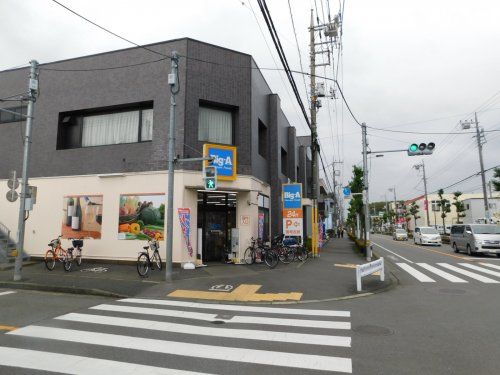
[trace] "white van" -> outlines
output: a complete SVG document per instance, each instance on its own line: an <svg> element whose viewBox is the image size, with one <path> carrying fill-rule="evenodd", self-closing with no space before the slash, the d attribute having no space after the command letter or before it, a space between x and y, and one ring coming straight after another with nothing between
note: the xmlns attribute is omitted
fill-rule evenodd
<svg viewBox="0 0 500 375"><path fill-rule="evenodd" d="M477 253L494 254L498 257L500 257L500 226L492 224L460 224L458 225L453 225L451 229L450 243L456 253L460 251L465 251L469 255L474 255Z"/></svg>

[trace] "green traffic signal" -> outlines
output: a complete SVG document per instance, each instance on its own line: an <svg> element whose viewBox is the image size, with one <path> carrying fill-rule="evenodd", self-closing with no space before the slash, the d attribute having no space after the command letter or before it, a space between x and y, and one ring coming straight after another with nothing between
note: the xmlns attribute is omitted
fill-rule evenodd
<svg viewBox="0 0 500 375"><path fill-rule="evenodd" d="M207 190L212 189L216 188L215 187L215 180L212 178L207 178L206 181L206 186L205 186Z"/></svg>
<svg viewBox="0 0 500 375"><path fill-rule="evenodd" d="M416 152L419 148L420 147L416 144L411 144L409 148L409 151L414 152Z"/></svg>

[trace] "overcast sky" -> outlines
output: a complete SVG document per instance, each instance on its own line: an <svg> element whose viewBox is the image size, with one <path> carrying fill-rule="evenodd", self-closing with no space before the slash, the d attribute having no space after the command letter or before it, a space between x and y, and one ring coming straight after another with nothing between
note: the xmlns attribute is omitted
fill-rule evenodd
<svg viewBox="0 0 500 375"><path fill-rule="evenodd" d="M486 130L500 128L500 3L493 0L448 0L430 1L346 0L344 9L343 46L338 77L349 105L360 122L365 122L370 126L392 130L431 132L461 132L459 121L472 118L473 110L478 110L479 123ZM167 1L95 0L59 0L64 4L92 20L137 43L144 44L182 37L189 37L251 54L260 67L282 68L259 9L256 0ZM75 16L49 0L0 0L0 44L2 48L0 70L22 65L34 57L41 63L123 48L132 46ZM429 192L448 185L479 171L478 153L472 134L456 135L417 135L369 130L369 141L372 151L405 148L412 142L436 142L436 152L425 158ZM338 184L348 184L353 164L361 163L361 132L340 100L324 99L318 117L318 125L325 163L330 164L333 159L343 161L341 178ZM392 199L389 187L395 186L399 200L423 194L423 185L417 171L411 167L421 161L420 157L409 157L404 153L393 153L371 160L371 200L383 200L385 194ZM340 2L333 0L290 0L304 70L309 71L309 35L310 9L317 7L320 19L327 18L329 4L332 17L339 11ZM266 0L292 70L301 69L287 0ZM307 134L306 125L283 72L263 71L271 88L280 95L285 113L300 135ZM486 133L487 142L484 148L485 169L500 164L500 132ZM466 192L481 192L481 179L477 177L450 189ZM302 97L306 97L304 83L300 75L294 75ZM332 76L332 67L318 69L317 73ZM337 66L337 51L334 51L335 70Z"/></svg>

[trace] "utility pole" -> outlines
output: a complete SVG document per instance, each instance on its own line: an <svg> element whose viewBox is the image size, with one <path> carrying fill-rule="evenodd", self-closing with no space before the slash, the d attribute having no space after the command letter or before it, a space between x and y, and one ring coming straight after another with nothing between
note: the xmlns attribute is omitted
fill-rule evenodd
<svg viewBox="0 0 500 375"><path fill-rule="evenodd" d="M176 104L175 97L180 89L178 79L178 56L176 51L173 50L171 60L171 72L168 76L168 83L170 87L171 94L170 101L170 124L168 140L168 181L167 204L167 212L166 255L165 280L168 282L172 280L173 258L172 259L173 249L173 221L174 189L174 176L175 154L175 112Z"/></svg>
<svg viewBox="0 0 500 375"><path fill-rule="evenodd" d="M470 129L472 122L475 126L476 130L476 137L478 148L480 165L482 182L483 195L485 214L487 221L489 222L491 217L490 214L488 200L485 175L483 160L482 144L481 138L483 137L482 130L480 130L476 111L475 116L474 123L472 120L468 121L461 122L462 129Z"/></svg>
<svg viewBox="0 0 500 375"><path fill-rule="evenodd" d="M14 274L13 281L19 281L22 279L22 265L24 246L25 224L25 205L28 188L28 174L31 139L34 111L34 106L38 92L38 63L35 59L30 62L29 90L26 127L24 142L23 164L19 213L18 223L17 254L15 261Z"/></svg>
<svg viewBox="0 0 500 375"><path fill-rule="evenodd" d="M427 182L425 168L425 164L423 160L422 160L421 164L418 164L413 167L417 169L418 171L421 167L422 168L423 174L424 190L425 198L424 204L424 208L426 212L426 216L427 226L430 227L429 207L428 197L427 188Z"/></svg>
<svg viewBox="0 0 500 375"><path fill-rule="evenodd" d="M319 179L318 151L317 148L318 144L317 137L317 122L316 118L317 112L317 100L316 85L315 70L316 66L315 57L315 32L313 11L311 8L310 39L310 46L311 94L310 106L311 120L311 140L312 162L312 231L312 249L313 257L318 256L318 195L319 191L318 187Z"/></svg>
<svg viewBox="0 0 500 375"><path fill-rule="evenodd" d="M387 189L392 192L393 192L394 200L394 227L396 227L398 219L397 205L396 194L396 190L395 186L392 188Z"/></svg>
<svg viewBox="0 0 500 375"><path fill-rule="evenodd" d="M365 238L366 256L366 260L370 263L372 255L371 252L371 248L369 244L370 234L370 229L369 200L369 190L368 173L367 150L368 145L367 136L367 128L365 123L362 123L362 137L363 159L363 178L364 190L365 224Z"/></svg>

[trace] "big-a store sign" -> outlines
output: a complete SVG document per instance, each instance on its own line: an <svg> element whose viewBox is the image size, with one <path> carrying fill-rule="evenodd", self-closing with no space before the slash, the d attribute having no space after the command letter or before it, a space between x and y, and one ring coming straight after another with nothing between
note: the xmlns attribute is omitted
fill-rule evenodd
<svg viewBox="0 0 500 375"><path fill-rule="evenodd" d="M212 166L213 164L217 169L217 180L235 180L237 176L237 148L234 146L228 146L212 144L204 144L204 156L213 158Z"/></svg>
<svg viewBox="0 0 500 375"><path fill-rule="evenodd" d="M298 184L282 184L283 200L283 233L287 236L303 236L303 223L302 200L302 184L298 183Z"/></svg>

